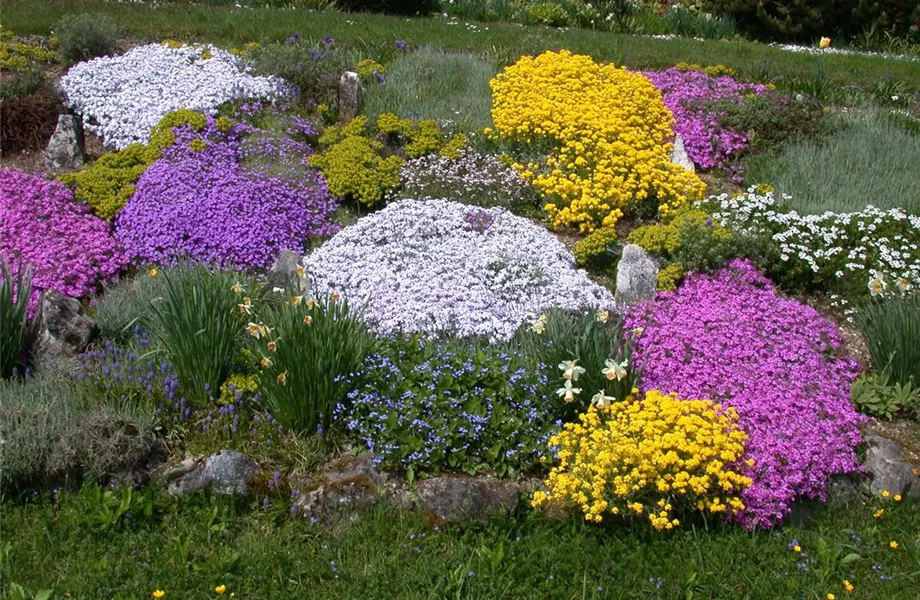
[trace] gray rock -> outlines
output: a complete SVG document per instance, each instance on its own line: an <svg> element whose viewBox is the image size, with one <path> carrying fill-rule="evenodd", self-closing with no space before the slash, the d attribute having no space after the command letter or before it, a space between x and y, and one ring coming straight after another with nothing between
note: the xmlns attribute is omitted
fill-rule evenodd
<svg viewBox="0 0 920 600"><path fill-rule="evenodd" d="M827 492L827 504L833 507L840 506L846 506L856 501L860 498L860 479L859 474L840 474L829 477Z"/></svg>
<svg viewBox="0 0 920 600"><path fill-rule="evenodd" d="M344 72L341 77L339 87L339 123L346 124L356 117L360 113L363 100L363 90L359 76L356 72Z"/></svg>
<svg viewBox="0 0 920 600"><path fill-rule="evenodd" d="M298 284L302 294L306 295L310 295L310 283L307 277L298 275L298 270L302 265L302 256L297 252L288 250L280 253L276 259L267 276L267 282L265 286L265 291L269 292L276 288L283 288L287 289L294 285Z"/></svg>
<svg viewBox="0 0 920 600"><path fill-rule="evenodd" d="M85 161L83 132L81 122L71 114L61 114L58 119L58 123L46 149L45 158L45 164L46 170L53 172L78 169L84 165Z"/></svg>
<svg viewBox="0 0 920 600"><path fill-rule="evenodd" d="M342 507L355 508L367 508L375 504L380 497L384 495L386 478L376 467L373 462L373 456L368 454L353 456L346 456L330 463L322 484L322 492L323 510L335 510Z"/></svg>
<svg viewBox="0 0 920 600"><path fill-rule="evenodd" d="M86 349L97 333L97 328L94 321L83 313L79 300L61 294L55 290L47 290L41 296L38 312L35 319L35 351L44 360L58 360L75 357Z"/></svg>
<svg viewBox="0 0 920 600"><path fill-rule="evenodd" d="M871 476L870 491L876 497L884 491L888 491L892 495L898 494L903 496L920 499L920 477L914 473L912 466L906 461L898 444L893 441L874 434L864 436L868 446L866 451L865 466L867 473Z"/></svg>
<svg viewBox="0 0 920 600"><path fill-rule="evenodd" d="M490 478L436 477L420 481L418 485L418 504L424 520L430 525L467 524L473 522L483 522L492 514L513 515L517 507L519 496L518 487L513 483Z"/></svg>
<svg viewBox="0 0 920 600"><path fill-rule="evenodd" d="M630 303L648 300L654 297L657 285L658 266L640 246L630 243L623 248L622 257L617 266L616 286L615 299L618 303Z"/></svg>
<svg viewBox="0 0 920 600"><path fill-rule="evenodd" d="M695 171L695 166L686 151L682 136L679 133L675 135L674 145L671 158L671 162L681 166L690 171Z"/></svg>
<svg viewBox="0 0 920 600"><path fill-rule="evenodd" d="M251 491L250 481L260 473L260 466L247 455L234 451L222 450L195 464L189 471L189 464L184 462L179 470L185 472L168 483L167 489L169 493L175 495L192 493L202 490L210 490L216 493L228 495L234 494L243 495L248 495Z"/></svg>

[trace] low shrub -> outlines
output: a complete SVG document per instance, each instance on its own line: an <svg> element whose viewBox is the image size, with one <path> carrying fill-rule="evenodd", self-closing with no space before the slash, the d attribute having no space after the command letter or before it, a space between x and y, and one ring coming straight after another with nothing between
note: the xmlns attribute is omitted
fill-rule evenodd
<svg viewBox="0 0 920 600"><path fill-rule="evenodd" d="M55 28L55 34L59 41L59 51L63 59L71 64L89 60L94 58L113 55L116 51L116 38L119 33L117 26L106 16L102 14L84 14L68 15L61 19Z"/></svg>
<svg viewBox="0 0 920 600"><path fill-rule="evenodd" d="M696 509L707 513L736 515L746 507L738 494L751 484L751 479L741 473L740 464L748 435L738 426L738 415L732 407L725 408L708 400L681 400L674 394L665 394L657 390L648 390L645 394L600 407L593 406L579 417L579 422L565 425L563 431L551 438L548 444L557 449L559 464L554 466L546 482L549 492L537 491L532 499L535 506L557 501L579 507L588 521L601 522L606 514L629 516L646 515L653 528L661 530L679 526L678 512Z"/></svg>
<svg viewBox="0 0 920 600"><path fill-rule="evenodd" d="M854 315L855 321L866 340L868 350L874 366L879 370L889 374L893 383L906 386L920 387L920 293L913 291L901 292L893 290L888 294L871 299L861 304ZM902 289L909 290L915 286L902 284ZM878 284L888 285L883 279Z"/></svg>
<svg viewBox="0 0 920 600"><path fill-rule="evenodd" d="M57 54L50 43L44 40L33 40L25 41L16 39L14 33L0 26L0 70L17 72L34 70L37 64L51 64L57 62Z"/></svg>
<svg viewBox="0 0 920 600"><path fill-rule="evenodd" d="M82 477L94 479L145 463L150 450L154 420L151 412L128 405L85 404L79 386L69 381L55 378L34 378L26 381L0 381L0 436L3 440L3 486L16 489L65 483L78 483Z"/></svg>
<svg viewBox="0 0 920 600"><path fill-rule="evenodd" d="M739 496L746 508L735 518L748 527L771 527L784 517L797 497L825 499L830 475L859 470L855 449L861 441L859 426L865 420L850 403L850 387L858 372L858 364L846 354L843 337L834 323L822 317L815 309L779 296L771 283L745 261L732 261L728 267L711 275L691 275L676 292L659 294L654 301L637 306L627 313L626 330L640 328L633 342L634 362L641 370L641 388L648 390L673 390L682 398L707 398L737 411L739 427L749 435L743 459L748 460L741 473L753 481Z"/></svg>
<svg viewBox="0 0 920 600"><path fill-rule="evenodd" d="M134 327L147 316L150 310L150 300L162 295L167 284L161 270L156 267L139 271L135 276L123 278L116 284L107 286L104 292L89 304L89 309L103 339L119 342L129 341L134 334Z"/></svg>
<svg viewBox="0 0 920 600"><path fill-rule="evenodd" d="M528 220L501 209L482 209L442 200L405 200L394 203L346 228L305 258L304 265L319 293L339 292L355 306L364 306L366 321L378 332L451 332L458 336L483 336L496 340L509 339L522 323L531 322L551 306L574 310L585 308L605 309L614 305L610 292L589 280L584 272L574 269L574 258L554 236ZM476 217L473 224L466 219L468 215Z"/></svg>
<svg viewBox="0 0 920 600"><path fill-rule="evenodd" d="M245 156L240 145L241 128L226 126L229 121L209 118L200 132L187 125L173 130L175 141L140 177L135 193L116 218L115 229L129 256L142 263L173 264L185 260L235 268L268 268L282 250L303 251L309 238L327 235L335 230L332 214L337 204L328 192L323 178L312 169L302 178L274 178L255 171L242 164Z"/></svg>
<svg viewBox="0 0 920 600"><path fill-rule="evenodd" d="M336 0L336 7L342 10L346 10L352 12L377 12L396 15L419 16L427 16L431 6L430 0Z"/></svg>
<svg viewBox="0 0 920 600"><path fill-rule="evenodd" d="M224 102L244 98L280 98L290 93L287 87L278 77L263 77L250 75L239 57L212 46L185 46L165 43L139 46L120 56L103 58L75 65L61 78L60 87L69 108L82 116L84 127L100 137L106 146L121 149L134 143L148 143L152 129L165 115L180 108L211 114Z"/></svg>
<svg viewBox="0 0 920 600"><path fill-rule="evenodd" d="M442 199L489 208L502 207L517 213L529 213L537 206L537 198L532 186L518 175L516 171L495 157L478 153L471 149L465 149L455 158L438 155L431 155L407 161L400 169L399 173L402 189L395 193L397 197L413 199L430 198Z"/></svg>
<svg viewBox="0 0 920 600"><path fill-rule="evenodd" d="M296 99L302 105L313 110L320 105L337 108L339 84L342 73L353 69L357 58L353 51L329 38L312 45L304 44L298 36L282 43L266 44L254 49L247 54L247 60L251 62L255 74L268 77L277 76L296 88Z"/></svg>
<svg viewBox="0 0 920 600"><path fill-rule="evenodd" d="M740 101L724 100L717 100L711 103L709 109L719 115L718 120L722 127L734 131L747 133L750 151L763 152L778 148L783 144L821 137L832 130L833 121L827 114L820 102L806 97L798 99L770 90L760 94L744 96Z"/></svg>
<svg viewBox="0 0 920 600"><path fill-rule="evenodd" d="M89 208L76 204L69 190L59 182L50 181L39 175L29 174L9 169L0 169L0 260L8 261L16 273L23 268L31 269L33 278L29 306L30 315L35 311L40 293L48 289L55 289L63 294L78 298L86 297L97 291L102 284L113 281L128 262L119 243L110 235L108 223L90 214Z"/></svg>
<svg viewBox="0 0 920 600"><path fill-rule="evenodd" d="M15 275L5 259L0 259L0 378L9 377L18 365L21 365L27 339L28 311L28 304L31 293L31 275L27 269L19 268Z"/></svg>
<svg viewBox="0 0 920 600"><path fill-rule="evenodd" d="M182 267L163 271L164 285L162 294L150 299L150 308L140 324L155 336L159 351L176 372L187 400L192 406L203 407L211 397L216 396L231 371L234 359L243 342L243 319L237 296L232 289L238 282L238 275L231 272L212 270L206 266Z"/></svg>
<svg viewBox="0 0 920 600"><path fill-rule="evenodd" d="M522 177L532 183L546 198L546 209L552 227L576 226L586 234L598 227L612 228L623 215L648 202L665 213L702 194L706 187L694 174L670 162L671 113L662 101L660 92L643 76L612 65L599 65L589 57L561 51L544 53L537 57L524 57L497 75L490 83L493 94L492 115L497 136L509 142L524 145L539 142L552 148L545 159L514 165Z"/></svg>
<svg viewBox="0 0 920 600"><path fill-rule="evenodd" d="M915 387L910 379L903 385L899 382L889 383L890 373L886 370L880 373L870 373L862 375L854 381L851 390L851 399L854 405L862 412L872 417L891 420L894 416L901 414L920 416L920 391Z"/></svg>
<svg viewBox="0 0 920 600"><path fill-rule="evenodd" d="M458 472L472 475L488 471L500 477L513 477L537 464L546 453L546 441L553 427L553 416L543 399L550 391L546 375L533 371L526 358L494 348L481 348L409 337L389 340L383 350L368 357L356 372L353 387L335 413L351 439L371 452L384 467L407 471L410 475Z"/></svg>
<svg viewBox="0 0 920 600"><path fill-rule="evenodd" d="M360 311L336 294L321 295L317 298L306 298L298 291L283 291L278 298L269 297L250 309L254 312L253 322L247 325L251 351L259 362L259 390L265 405L284 426L299 432L314 433L320 425L323 431L329 431L336 406L343 401L348 390L347 377L356 371L373 344L373 337L360 319ZM239 300L245 306L247 302L241 290Z"/></svg>
<svg viewBox="0 0 920 600"><path fill-rule="evenodd" d="M3 82L0 91L3 117L0 121L0 152L11 153L27 150L36 150L44 147L54 132L62 106L46 77L39 70L27 69L15 73Z"/></svg>

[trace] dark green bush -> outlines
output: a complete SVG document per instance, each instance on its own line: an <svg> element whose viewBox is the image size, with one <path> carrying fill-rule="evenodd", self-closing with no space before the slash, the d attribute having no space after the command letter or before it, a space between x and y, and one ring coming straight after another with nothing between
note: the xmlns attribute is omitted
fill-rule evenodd
<svg viewBox="0 0 920 600"><path fill-rule="evenodd" d="M805 42L815 42L821 36L853 38L868 30L876 32L886 32L894 36L907 37L911 35L911 28L920 18L920 5L914 0L703 0L703 7L714 14L732 18L739 30L755 38L774 40L793 40Z"/></svg>
<svg viewBox="0 0 920 600"><path fill-rule="evenodd" d="M432 0L336 0L336 7L342 10L353 12L371 12L401 15L416 16L414 15L425 16L431 11Z"/></svg>
<svg viewBox="0 0 920 600"><path fill-rule="evenodd" d="M831 132L833 124L820 103L807 97L798 100L783 94L772 92L762 95L749 97L740 102L724 101L713 103L708 109L720 114L719 121L722 126L730 130L747 132L752 150L761 151L775 147L787 141L793 141L817 136Z"/></svg>
<svg viewBox="0 0 920 600"><path fill-rule="evenodd" d="M116 52L116 38L118 34L118 28L107 16L96 14L66 15L57 25L55 32L59 40L59 54L70 64L87 60L97 57L111 55Z"/></svg>

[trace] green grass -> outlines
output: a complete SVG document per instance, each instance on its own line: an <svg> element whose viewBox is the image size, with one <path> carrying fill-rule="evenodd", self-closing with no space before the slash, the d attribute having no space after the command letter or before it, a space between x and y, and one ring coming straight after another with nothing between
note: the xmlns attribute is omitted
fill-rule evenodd
<svg viewBox="0 0 920 600"><path fill-rule="evenodd" d="M414 512L377 509L354 521L344 515L325 524L287 517L285 506L259 511L241 499L195 497L178 499L140 492L114 491L108 495L91 486L73 495L63 494L55 505L46 494L26 505L7 501L4 510L5 539L2 554L2 585L18 584L32 591L54 589L54 597L142 599L158 588L166 592L165 598L215 599L214 587L224 585L240 599L320 598L325 599L602 599L627 598L824 599L829 592L844 599L843 579L856 586L853 598L895 600L915 599L920 588L920 528L916 519L916 505L888 503L883 518L872 518L878 503L820 512L809 526L792 526L773 532L709 525L658 535L645 527L589 526L577 519L550 523L525 510L519 517L466 529L430 530ZM898 549L888 547L891 540L899 541ZM803 552L792 551L793 539Z"/></svg>
<svg viewBox="0 0 920 600"><path fill-rule="evenodd" d="M451 129L459 131L475 131L491 125L491 93L488 83L498 70L497 65L488 60L468 53L447 52L427 47L399 57L388 65L384 85L372 85L368 90L364 112L371 115L392 112L403 118L451 120Z"/></svg>
<svg viewBox="0 0 920 600"><path fill-rule="evenodd" d="M743 41L698 41L687 39L657 39L576 29L565 30L494 23L473 32L440 18L414 19L376 15L261 9L234 10L228 7L176 4L155 7L130 3L110 3L99 0L7 0L4 4L4 26L20 34L47 34L63 14L89 11L107 14L128 37L149 40L175 39L233 44L251 41L280 41L293 32L317 40L329 35L358 47L369 59L393 55L395 39L401 39L416 47L428 46L490 53L499 64L511 62L523 53L530 54L549 49L565 48L634 68L665 68L683 60L704 65L723 64L733 67L747 77L763 81L773 80L782 88L800 88L819 78L818 92L841 98L855 90L870 91L881 80L900 82L915 90L920 88L920 63L869 57L838 55L814 56L783 51L760 44Z"/></svg>
<svg viewBox="0 0 920 600"><path fill-rule="evenodd" d="M845 127L824 139L803 141L785 146L777 152L754 157L747 163L745 179L749 184L768 183L776 187L777 195L784 193L792 195L791 206L803 213L844 212L860 211L870 204L880 208L902 208L914 214L920 214L920 136L877 114L871 113L847 119Z"/></svg>

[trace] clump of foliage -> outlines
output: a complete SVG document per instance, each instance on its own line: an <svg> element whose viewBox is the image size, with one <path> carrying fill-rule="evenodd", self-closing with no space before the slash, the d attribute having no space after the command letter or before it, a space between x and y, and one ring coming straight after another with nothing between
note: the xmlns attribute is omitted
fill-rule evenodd
<svg viewBox="0 0 920 600"><path fill-rule="evenodd" d="M212 270L205 266L182 266L162 271L165 284L161 294L150 299L150 310L143 317L141 325L154 336L159 350L167 362L174 367L189 402L202 407L212 396L216 396L231 371L234 359L240 349L244 336L242 311L239 307L239 300L233 290L238 281L238 275L232 272Z"/></svg>
<svg viewBox="0 0 920 600"><path fill-rule="evenodd" d="M106 16L102 14L84 14L68 15L61 19L54 30L59 42L59 51L63 59L71 64L102 56L108 56L116 53L116 39L119 33L117 26Z"/></svg>
<svg viewBox="0 0 920 600"><path fill-rule="evenodd" d="M683 400L656 390L649 390L642 395L630 396L623 401L591 407L548 442L553 447L558 448L559 464L554 466L546 482L549 492L539 491L534 494L533 505L539 506L554 500L580 507L588 521L601 523L606 515L645 516L656 530L672 529L680 525L676 512L696 509L715 514L736 515L745 508L738 494L752 483L739 467L748 435L738 426L738 414L734 409L706 400Z"/></svg>
<svg viewBox="0 0 920 600"><path fill-rule="evenodd" d="M453 136L447 140L434 120L413 121L409 119L401 119L390 113L383 113L373 122L363 115L357 117L345 126L334 125L327 128L319 138L319 143L324 150L310 157L310 163L321 170L327 181L331 192L337 196L349 198L368 206L376 204L400 186L400 169L405 163L405 158L416 158L436 152L449 156L457 157L465 144L465 136Z"/></svg>
<svg viewBox="0 0 920 600"><path fill-rule="evenodd" d="M343 401L348 390L347 376L356 371L375 341L361 320L359 310L337 294L324 295L317 298L306 298L298 291L273 293L253 307L251 299L243 295L245 291L240 288L236 301L254 313L253 320L245 327L249 334L250 350L259 362L259 390L265 405L283 425L296 431L314 433L319 425L328 432L336 406Z"/></svg>
<svg viewBox="0 0 920 600"><path fill-rule="evenodd" d="M448 471L474 474L489 471L500 477L512 477L535 464L546 452L545 443L552 428L553 416L543 399L549 392L547 376L532 369L527 358L492 347L478 348L471 344L431 341L418 336L403 338L397 336L386 341L380 351L368 357L356 372L353 389L336 412L351 439L371 451L384 466L407 471L412 475Z"/></svg>
<svg viewBox="0 0 920 600"><path fill-rule="evenodd" d="M640 205L650 203L664 214L703 194L705 187L696 175L670 162L669 140L672 135L672 117L659 92L645 76L611 65L600 65L587 56L563 52L546 52L537 57L524 57L497 75L490 84L493 94L492 116L498 138L521 145L540 142L552 148L544 159L514 165L523 178L533 183L546 199L545 209L553 227L576 226L586 234L598 227L612 228L624 214L635 211Z"/></svg>
<svg viewBox="0 0 920 600"><path fill-rule="evenodd" d="M890 383L890 373L886 369L880 373L870 373L861 375L853 384L851 388L851 398L854 405L862 412L870 416L885 419L890 419L900 414L920 416L920 390L914 386L911 380L903 384L899 382Z"/></svg>
<svg viewBox="0 0 920 600"><path fill-rule="evenodd" d="M18 268L15 275L5 259L0 258L0 379L9 376L21 361L27 338L28 312L28 304L30 296L31 276L27 269Z"/></svg>
<svg viewBox="0 0 920 600"><path fill-rule="evenodd" d="M30 68L15 71L0 87L0 99L2 103L3 117L0 121L0 152L15 152L42 148L53 134L61 108L61 104L49 81L40 70Z"/></svg>
<svg viewBox="0 0 920 600"><path fill-rule="evenodd" d="M49 42L42 39L18 40L13 32L0 25L0 71L11 71L15 72L33 69L38 64L51 64L57 61L57 56L53 46Z"/></svg>
<svg viewBox="0 0 920 600"><path fill-rule="evenodd" d="M855 314L856 323L866 339L868 349L874 365L889 374L892 382L905 386L920 386L920 293L910 291L913 286L909 284L900 287L907 292L890 291L886 294L871 299L862 304Z"/></svg>
<svg viewBox="0 0 920 600"><path fill-rule="evenodd" d="M736 131L747 132L750 150L760 152L774 149L789 141L797 141L818 137L831 131L832 119L828 117L822 105L814 99L804 97L797 99L771 90L761 94L745 96L739 101L718 100L710 103L708 109L718 114L719 123L724 127Z"/></svg>
<svg viewBox="0 0 920 600"><path fill-rule="evenodd" d="M574 251L576 262L580 265L588 265L596 267L605 267L610 266L619 254L617 231L613 228L603 227L596 230L575 244Z"/></svg>

